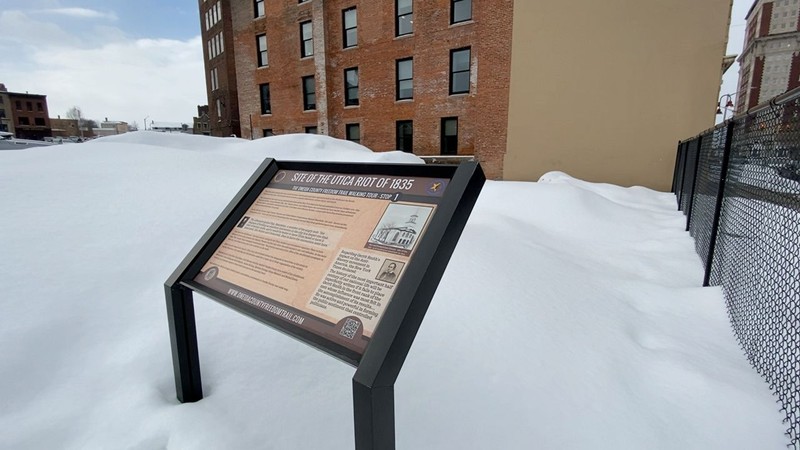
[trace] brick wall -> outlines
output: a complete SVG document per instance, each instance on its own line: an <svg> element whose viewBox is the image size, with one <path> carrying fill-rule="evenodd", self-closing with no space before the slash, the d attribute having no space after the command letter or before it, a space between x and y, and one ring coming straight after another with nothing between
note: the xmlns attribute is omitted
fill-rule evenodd
<svg viewBox="0 0 800 450"><path fill-rule="evenodd" d="M262 129L271 129L276 134L303 132L306 126L317 126L321 132L344 139L346 124L360 123L362 144L376 151L394 150L396 146L396 120L414 120L413 151L421 155L440 155L441 118L458 117L458 155L477 155L490 178L501 178L507 126L512 12L513 0L474 1L471 21L450 26L450 0L414 1L414 34L395 38L395 0L314 0L301 4L294 0L266 1L266 16L255 19L252 1L238 0L231 7L240 113L243 137L250 137L250 120L254 137L262 137ZM470 46L471 68L470 93L449 96L450 50ZM395 61L413 56L414 100L396 101ZM357 6L358 46L343 50L342 10ZM359 70L359 106L344 106L344 70L355 67ZM301 77L315 75L317 91L317 111L303 111ZM311 20L314 26L314 57L300 58L300 22ZM256 34L267 33L270 66L257 69ZM272 114L261 115L259 86L262 82L270 84Z"/></svg>

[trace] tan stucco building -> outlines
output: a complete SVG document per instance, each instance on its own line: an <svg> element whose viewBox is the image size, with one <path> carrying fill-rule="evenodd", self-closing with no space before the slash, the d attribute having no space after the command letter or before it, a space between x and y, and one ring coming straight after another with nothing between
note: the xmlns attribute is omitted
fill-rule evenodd
<svg viewBox="0 0 800 450"><path fill-rule="evenodd" d="M547 171L559 170L585 180L623 185L641 185L669 191L678 140L694 135L714 124L714 107L718 97L721 78L721 63L725 53L732 2L728 0L623 0L552 2L517 0L514 4L514 14L507 150L504 161L503 178L509 180L535 180Z"/></svg>

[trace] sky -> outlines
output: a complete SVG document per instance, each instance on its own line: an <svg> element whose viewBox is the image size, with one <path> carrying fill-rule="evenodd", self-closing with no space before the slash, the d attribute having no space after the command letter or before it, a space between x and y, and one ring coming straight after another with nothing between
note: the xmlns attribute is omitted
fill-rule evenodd
<svg viewBox="0 0 800 450"><path fill-rule="evenodd" d="M282 160L423 163L417 156L401 152L372 152L355 143L318 135L292 134L253 140L138 131L76 144L0 151L0 237L0 271L0 448L18 450L61 449L353 449L352 367L197 293L194 302L204 400L180 405L176 399L163 283L267 156ZM552 171L537 182L486 181L405 361L394 389L397 448L432 450L472 449L727 450L778 449L786 447L784 415L766 383L750 365L732 331L721 287L702 287L703 267L673 194L583 181ZM384 262L398 258L393 253L363 246L379 217L367 213L364 203L328 194L312 194L331 207L319 213L299 191L274 221L289 223L305 235L329 236L324 245L278 237L268 261L249 251L240 269L221 263L220 280L245 267L278 267L299 276L299 286L276 275L268 280L288 289L316 285L341 249ZM354 275L347 280L364 287L366 278ZM304 309L306 296L300 295L291 304Z"/></svg>
<svg viewBox="0 0 800 450"><path fill-rule="evenodd" d="M143 0L134 2L119 0L2 0L3 7L0 16L0 83L4 83L9 91L47 94L50 117L64 116L72 106L81 107L85 117L96 120L121 120L142 125L144 120L189 123L196 114L196 107L207 103L198 7L196 0ZM741 54L745 27L744 17L752 4L751 0L734 0L727 54ZM734 64L724 76L720 94L735 93L737 84L739 64Z"/></svg>
<svg viewBox="0 0 800 450"><path fill-rule="evenodd" d="M196 0L140 0L135 2L119 0L3 0L0 17L0 80L9 91L47 94L50 117L64 116L72 106L79 106L87 118L100 121L106 119L136 123L141 127L145 119L158 121L191 123L192 117L197 115L197 105L207 104L198 9Z"/></svg>

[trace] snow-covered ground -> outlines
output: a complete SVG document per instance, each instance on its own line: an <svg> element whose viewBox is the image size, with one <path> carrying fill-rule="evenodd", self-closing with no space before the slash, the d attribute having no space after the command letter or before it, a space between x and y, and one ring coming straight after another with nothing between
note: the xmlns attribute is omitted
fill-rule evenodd
<svg viewBox="0 0 800 450"><path fill-rule="evenodd" d="M139 132L82 143L0 153L0 449L352 449L351 367L197 294L195 301L205 400L181 405L176 399L162 284L264 158L396 162L421 162L414 156L398 152L374 154L356 144L310 135L281 136L254 141ZM732 335L719 288L701 288L702 268L672 194L586 182L551 172L538 182L487 182L420 330L395 388L397 446L405 449L777 449L787 444L778 407L767 386L748 364Z"/></svg>

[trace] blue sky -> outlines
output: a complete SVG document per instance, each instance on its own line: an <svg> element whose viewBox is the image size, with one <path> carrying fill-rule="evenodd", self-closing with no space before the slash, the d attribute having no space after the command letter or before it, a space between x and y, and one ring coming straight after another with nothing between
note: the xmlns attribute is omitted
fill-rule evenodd
<svg viewBox="0 0 800 450"><path fill-rule="evenodd" d="M206 103L205 84L197 0L140 0L136 1L66 0L3 0L0 16L0 80L11 91L47 94L50 117L63 116L71 106L80 106L86 117L97 120L122 120L142 126L145 116L151 120L190 123L198 105Z"/></svg>
<svg viewBox="0 0 800 450"><path fill-rule="evenodd" d="M0 23L0 81L11 91L47 94L50 116L64 115L71 106L80 106L86 117L98 120L122 120L142 126L145 116L150 120L190 123L198 105L206 104L205 84L199 14L196 0L1 0ZM728 54L741 54L745 27L744 18L753 0L734 0L728 48ZM737 87L738 63L723 76L720 94L734 93Z"/></svg>

